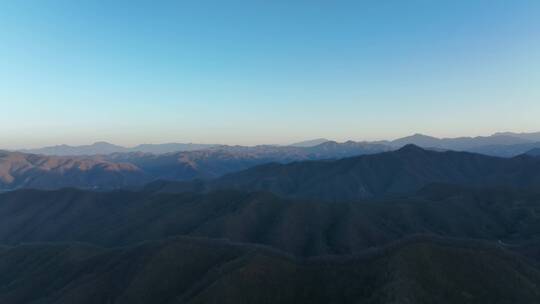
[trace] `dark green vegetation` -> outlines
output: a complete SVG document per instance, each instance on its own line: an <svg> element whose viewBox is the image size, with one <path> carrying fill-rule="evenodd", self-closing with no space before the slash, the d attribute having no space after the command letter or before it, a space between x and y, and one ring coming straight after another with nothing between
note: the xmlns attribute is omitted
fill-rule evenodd
<svg viewBox="0 0 540 304"><path fill-rule="evenodd" d="M57 304L70 303L87 304L102 303L318 303L507 303L539 303L540 272L521 258L503 249L478 243L419 238L405 241L387 248L357 256L320 258L312 260L297 260L265 248L203 240L179 238L155 242L148 242L132 247L105 249L77 244L58 244L24 245L0 250L0 303L25 303Z"/></svg>
<svg viewBox="0 0 540 304"><path fill-rule="evenodd" d="M331 161L309 161L286 164L269 164L255 167L237 173L233 173L211 181L178 183L170 182L154 183L151 188L167 192L174 192L190 190L199 191L221 189L235 189L251 191L269 191L285 197L331 201L356 201L364 199L392 195L400 195L413 193L432 183L444 183L471 186L498 186L522 188L540 187L540 158L521 156L509 159L493 157L465 152L438 152L426 150L412 145L407 145L399 150L371 155L366 155Z"/></svg>

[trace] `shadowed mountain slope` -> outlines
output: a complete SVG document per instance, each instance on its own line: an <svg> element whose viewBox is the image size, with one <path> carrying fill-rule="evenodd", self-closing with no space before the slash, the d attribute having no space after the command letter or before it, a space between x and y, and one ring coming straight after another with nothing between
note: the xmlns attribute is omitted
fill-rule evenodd
<svg viewBox="0 0 540 304"><path fill-rule="evenodd" d="M268 193L246 193L235 191L219 191L206 194L189 193L173 194L157 194L149 192L131 192L121 191L100 193L70 189L55 191L24 190L0 194L0 244L17 244L23 242L84 242L107 246L127 245L147 240L154 240L180 235L228 239L239 242L264 244L300 256L312 256L328 254L348 254L361 251L369 247L380 246L413 234L434 234L446 236L518 243L534 240L540 236L540 194L506 189L489 189L477 190L445 185L434 185L413 196L396 199L350 203L328 203L313 201L295 201L280 198Z"/></svg>
<svg viewBox="0 0 540 304"><path fill-rule="evenodd" d="M104 249L78 244L65 245L39 244L0 249L0 302L13 304L26 303L56 304L71 303L87 304L114 303L335 303L536 303L540 300L540 272L517 256L496 247L476 243L444 240L414 239L380 250L357 256L328 258L312 260L297 260L264 248L195 239L178 238L157 242L148 242L132 247Z"/></svg>

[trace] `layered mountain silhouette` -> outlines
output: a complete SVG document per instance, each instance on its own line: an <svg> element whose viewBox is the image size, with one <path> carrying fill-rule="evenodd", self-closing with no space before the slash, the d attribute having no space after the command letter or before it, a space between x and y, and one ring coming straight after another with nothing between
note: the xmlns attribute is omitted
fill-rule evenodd
<svg viewBox="0 0 540 304"><path fill-rule="evenodd" d="M218 146L219 145L203 144L181 143L149 144L142 144L130 148L112 144L105 142L97 142L90 145L73 146L65 145L50 146L36 149L23 149L19 152L34 154L52 155L61 156L79 156L104 155L114 153L122 153L137 152L161 154L175 152L200 150Z"/></svg>
<svg viewBox="0 0 540 304"><path fill-rule="evenodd" d="M411 144L394 151L375 153L385 147L353 142L327 142L314 147L306 148L289 147L287 151L275 146L260 146L256 148L236 147L164 154L160 155L145 153L120 153L103 156L79 157L45 156L15 152L1 152L0 157L0 190L23 188L54 189L65 187L74 187L94 189L110 189L139 186L155 180L186 181L196 179L210 180L205 182L164 183L164 191L214 189L264 190L288 197L327 200L360 200L366 198L392 194L400 194L413 192L432 182L479 186L496 186L529 187L538 185L539 162L538 158L522 156L507 159L464 152L426 150ZM348 155L362 155L347 158Z"/></svg>
<svg viewBox="0 0 540 304"><path fill-rule="evenodd" d="M84 188L111 189L127 186L137 186L157 179L180 180L187 180L197 178L207 179L219 177L224 174L239 171L258 165L271 162L285 163L300 160L338 158L354 155L375 153L387 150L387 146L352 142L340 143L328 142L315 147L287 147L265 146L248 147L236 146L184 152L157 154L137 152L129 153L116 153L105 155L83 156L51 156L28 154L17 152L1 152L0 157L0 190L21 188L25 187L47 189L53 189L70 186Z"/></svg>
<svg viewBox="0 0 540 304"><path fill-rule="evenodd" d="M495 133L494 136L501 136L499 135L506 136L515 137L530 141L536 142L540 142L540 132L535 132L529 133L523 132L519 133L513 132L498 132L500 133Z"/></svg>
<svg viewBox="0 0 540 304"><path fill-rule="evenodd" d="M441 138L420 134L416 134L393 140L387 140L367 142L357 142L349 141L344 143L361 145L368 150L379 152L398 149L408 144L413 144L425 148L441 150L450 150L474 152L488 155L504 157L513 157L524 153L533 148L540 148L540 132L532 133L523 133L501 132L488 136L445 138ZM19 151L25 153L64 156L78 156L105 155L113 153L138 153L136 152L159 154L216 149L233 152L239 149L255 154L261 152L261 147L271 147L275 150L279 150L283 153L287 153L291 147L298 148L313 148L333 141L323 138L319 138L291 144L287 146L268 145L247 147L221 145L215 144L173 143L157 144L143 144L132 147L126 147L115 145L105 142L98 142L90 145L76 146L61 145Z"/></svg>
<svg viewBox="0 0 540 304"><path fill-rule="evenodd" d="M472 149L476 149L487 146L512 145L530 143L530 140L522 137L515 136L511 134L499 134L483 137L469 137L447 138L438 138L420 134L414 134L414 135L394 140L389 143L394 146L403 146L408 144L412 144L423 147L445 149L463 151L467 151Z"/></svg>
<svg viewBox="0 0 540 304"><path fill-rule="evenodd" d="M235 189L251 191L269 191L285 197L296 198L315 199L327 201L356 201L375 197L406 194L414 192L432 183L443 183L474 186L504 186L522 188L540 187L540 159L524 156L509 159L486 156L474 153L449 151L441 152L426 150L413 145L408 145L396 151L348 158L332 161L309 161L286 164L266 164L235 173L229 174L215 180L204 182L172 183L162 182L151 185L166 192L184 191L188 190L203 191L219 189Z"/></svg>
<svg viewBox="0 0 540 304"><path fill-rule="evenodd" d="M467 150L470 152L478 153L486 155L504 157L513 157L527 153L531 150L536 149L540 149L540 142L531 142L533 143L528 143L508 145L492 145L482 146L475 148Z"/></svg>
<svg viewBox="0 0 540 304"><path fill-rule="evenodd" d="M314 198L325 200L348 200L392 194L408 193L417 190L431 182L450 183L469 185L500 185L526 187L534 186L538 181L537 171L539 159L524 156L509 158L499 158L464 152L440 151L427 150L413 145L408 145L395 151L379 153L386 146L352 142L339 143L327 142L314 147L290 147L286 149L274 146L236 147L164 154L136 153L115 153L107 155L70 157L47 156L12 152L0 152L0 189L6 190L22 188L55 189L66 187L74 187L96 189L110 189L139 186L157 180L184 181L196 179L213 180L204 183L204 189L217 189L265 190L289 197ZM193 183L199 187L200 181L166 187L192 190ZM357 157L347 158L352 155L362 155Z"/></svg>
<svg viewBox="0 0 540 304"><path fill-rule="evenodd" d="M22 189L0 193L0 303L400 303L536 303L540 300L540 160L533 151L510 159L465 152L448 151L439 147L426 149L410 144L395 150L383 143L328 142L311 147L231 146L162 154L135 152L88 156L48 156L15 152L0 152L0 177L2 189L25 188L55 189L68 186L86 189L67 188L52 190Z"/></svg>
<svg viewBox="0 0 540 304"><path fill-rule="evenodd" d="M398 148L408 144L413 144L421 147L442 150L449 150L473 152L492 156L505 157L513 157L525 153L533 148L540 148L540 133L516 133L506 132L504 133L496 133L490 136L469 137L447 138L438 138L421 134L418 134L383 143L393 147Z"/></svg>

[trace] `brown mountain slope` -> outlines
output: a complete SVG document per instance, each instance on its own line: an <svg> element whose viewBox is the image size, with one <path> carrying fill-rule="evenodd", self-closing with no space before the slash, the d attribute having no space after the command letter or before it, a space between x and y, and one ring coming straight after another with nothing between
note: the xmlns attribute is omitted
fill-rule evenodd
<svg viewBox="0 0 540 304"><path fill-rule="evenodd" d="M94 158L45 156L15 152L6 152L0 151L0 190L22 188L22 187L46 189L54 189L64 187L75 187L88 188L111 189L129 185L136 185L149 181L147 175L135 166L131 164L123 163L116 163Z"/></svg>

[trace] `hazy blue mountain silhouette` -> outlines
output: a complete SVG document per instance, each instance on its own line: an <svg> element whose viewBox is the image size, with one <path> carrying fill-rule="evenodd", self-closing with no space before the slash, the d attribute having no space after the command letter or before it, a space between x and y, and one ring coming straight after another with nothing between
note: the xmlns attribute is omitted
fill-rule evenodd
<svg viewBox="0 0 540 304"><path fill-rule="evenodd" d="M192 151L205 149L218 146L219 145L203 144L181 143L149 144L141 144L131 148L116 145L105 142L97 142L90 145L73 146L65 145L52 146L34 149L24 149L19 151L26 153L62 156L80 156L103 155L114 153L119 153L138 152L160 154L182 151Z"/></svg>
<svg viewBox="0 0 540 304"><path fill-rule="evenodd" d="M297 147L311 147L319 145L324 143L330 141L330 140L323 138L317 138L319 139L308 140L290 144L290 146Z"/></svg>
<svg viewBox="0 0 540 304"><path fill-rule="evenodd" d="M447 138L439 138L418 134L390 141L391 145L400 147L408 144L412 144L426 148L433 148L463 151L467 151L481 147L486 146L513 145L531 143L530 140L509 135L502 135L498 134L489 136L469 137Z"/></svg>
<svg viewBox="0 0 540 304"><path fill-rule="evenodd" d="M540 148L535 148L530 150L525 153L526 155L535 156L540 156Z"/></svg>
<svg viewBox="0 0 540 304"><path fill-rule="evenodd" d="M408 144L413 144L421 147L476 152L500 156L514 156L525 152L518 146L530 144L537 148L536 143L540 142L540 132L534 133L522 133L501 132L488 136L447 138L439 138L421 134L417 134L389 141L358 142L360 144L378 146L383 145L398 148ZM202 150L214 148L228 149L232 151L240 146L231 146L211 144L175 143L153 144L143 144L133 147L124 147L104 142L98 142L91 145L73 146L63 145L47 147L35 149L21 150L21 152L50 155L58 155L62 156L73 155L92 155L101 154L138 152L159 154L178 152ZM286 146L267 145L280 149L286 150L291 147L301 148L312 148L331 141L324 138L303 141ZM253 147L241 147L245 150L251 149L253 153L256 153L259 146ZM515 145L515 147L504 150L505 146L512 146ZM512 150L520 150L515 152Z"/></svg>
<svg viewBox="0 0 540 304"><path fill-rule="evenodd" d="M217 179L205 182L163 183L163 191L234 189L253 191L269 191L286 197L316 199L331 201L341 201L362 200L367 198L412 193L431 183L444 183L474 186L504 186L524 188L540 186L540 159L528 157L501 158L472 153L451 151L441 152L426 150L414 145L408 145L396 151L347 158L331 161L308 161L285 164L272 163L229 174Z"/></svg>

